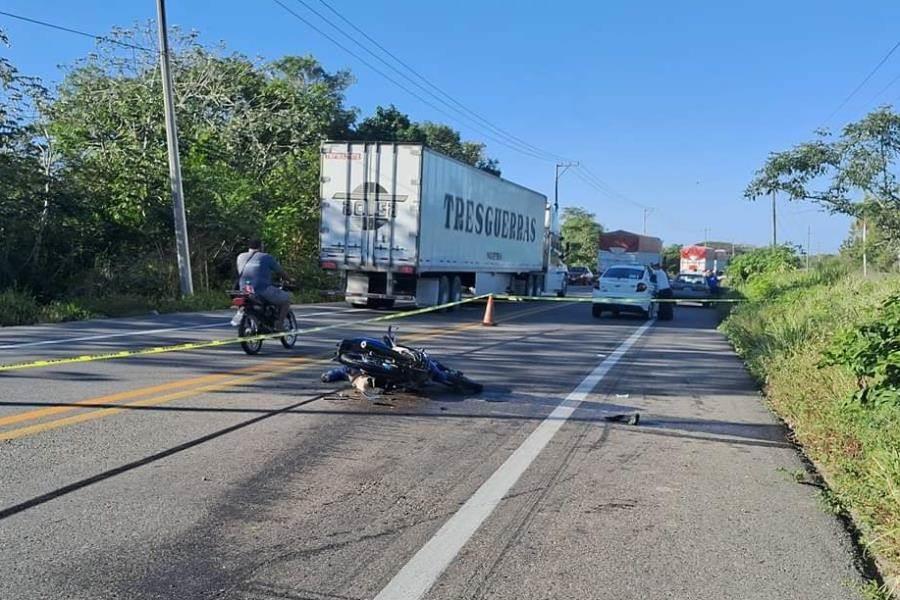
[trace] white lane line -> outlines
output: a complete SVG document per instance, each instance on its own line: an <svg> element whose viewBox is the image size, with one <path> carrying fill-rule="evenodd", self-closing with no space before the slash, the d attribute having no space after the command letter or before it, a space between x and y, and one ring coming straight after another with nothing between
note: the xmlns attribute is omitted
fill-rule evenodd
<svg viewBox="0 0 900 600"><path fill-rule="evenodd" d="M124 332L109 334L102 334L73 338L65 338L7 345L0 346L0 349L13 349L36 346L61 344L66 343L107 339L140 335L156 334L177 331L208 328L219 327L229 324L230 321L216 322L218 323L148 330L135 330Z"/></svg>
<svg viewBox="0 0 900 600"><path fill-rule="evenodd" d="M650 321L641 327L593 370L551 413L492 475L406 564L377 596L374 600L417 600L425 595L467 542L496 507L556 433L597 385L654 322Z"/></svg>

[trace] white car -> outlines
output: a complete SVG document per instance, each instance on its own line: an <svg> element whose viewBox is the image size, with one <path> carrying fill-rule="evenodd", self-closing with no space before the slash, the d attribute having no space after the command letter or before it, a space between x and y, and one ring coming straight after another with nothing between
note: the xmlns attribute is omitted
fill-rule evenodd
<svg viewBox="0 0 900 600"><path fill-rule="evenodd" d="M629 312L641 314L646 318L651 318L656 310L656 305L653 301L656 291L656 278L652 271L646 266L633 264L611 266L602 274L595 284L592 296L592 315L599 318L603 311L611 311L614 316L622 312Z"/></svg>

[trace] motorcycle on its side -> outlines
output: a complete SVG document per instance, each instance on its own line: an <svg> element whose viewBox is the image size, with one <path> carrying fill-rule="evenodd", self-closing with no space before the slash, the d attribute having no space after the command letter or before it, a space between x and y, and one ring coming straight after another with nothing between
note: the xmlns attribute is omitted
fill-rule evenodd
<svg viewBox="0 0 900 600"><path fill-rule="evenodd" d="M239 343L246 354L253 355L260 353L264 339L252 339L256 336L276 332L279 313L278 306L268 302L254 292L253 287L246 284L242 289L231 291L232 304L237 310L231 321L231 326L238 327L238 338L252 338ZM285 335L279 338L284 348L289 349L293 348L297 340L297 321L292 309L285 320ZM279 287L287 292L290 288L286 283L282 283Z"/></svg>
<svg viewBox="0 0 900 600"><path fill-rule="evenodd" d="M461 393L482 393L483 386L469 378L460 371L447 367L429 355L426 351L399 344L392 330L389 326L388 332L382 339L370 338L355 338L342 340L339 344L334 358L341 366L329 370L322 374L321 379L325 383L341 381L349 381L366 396L373 390L419 390L430 382L441 384Z"/></svg>

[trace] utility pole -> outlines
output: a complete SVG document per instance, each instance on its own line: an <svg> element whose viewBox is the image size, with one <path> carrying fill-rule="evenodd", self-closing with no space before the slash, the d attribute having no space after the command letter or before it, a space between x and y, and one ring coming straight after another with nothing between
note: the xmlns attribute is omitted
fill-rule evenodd
<svg viewBox="0 0 900 600"><path fill-rule="evenodd" d="M704 247L707 247L708 245L709 232L709 228L705 226L704 231Z"/></svg>
<svg viewBox="0 0 900 600"><path fill-rule="evenodd" d="M806 254L806 270L809 271L810 269L811 239L811 225L808 225L807 237Z"/></svg>
<svg viewBox="0 0 900 600"><path fill-rule="evenodd" d="M181 296L189 296L193 294L193 286L191 270L189 244L183 194L177 128L174 110L174 100L169 60L169 50L167 36L167 27L164 0L157 0L158 30L160 53L160 64L162 81L171 193L173 202L176 244Z"/></svg>
<svg viewBox="0 0 900 600"><path fill-rule="evenodd" d="M776 202L776 198L774 189L771 193L772 201L772 246L773 248L777 246L777 225Z"/></svg>
<svg viewBox="0 0 900 600"><path fill-rule="evenodd" d="M567 162L563 163L557 163L555 166L554 200L554 207L557 214L559 209L558 200L558 190L559 178L571 167L575 167L579 166L579 162ZM562 167L562 172L559 171Z"/></svg>
<svg viewBox="0 0 900 600"><path fill-rule="evenodd" d="M867 221L864 217L862 224L862 232L863 252L862 256L863 272L863 276L867 278Z"/></svg>
<svg viewBox="0 0 900 600"><path fill-rule="evenodd" d="M643 207L643 226L642 231L643 235L647 235L647 219L649 215L655 209L651 208Z"/></svg>

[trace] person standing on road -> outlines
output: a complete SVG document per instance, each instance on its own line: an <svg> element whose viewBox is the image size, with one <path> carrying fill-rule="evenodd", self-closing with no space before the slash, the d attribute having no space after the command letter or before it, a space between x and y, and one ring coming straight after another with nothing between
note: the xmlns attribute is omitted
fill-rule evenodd
<svg viewBox="0 0 900 600"><path fill-rule="evenodd" d="M671 286L665 270L658 264L653 265L654 273L656 277L657 291L656 297L663 302L658 302L658 316L660 320L672 320L674 316L674 303L670 301L673 297Z"/></svg>
<svg viewBox="0 0 900 600"><path fill-rule="evenodd" d="M291 298L289 293L272 284L272 274L279 274L284 275L285 271L274 257L262 251L261 239L255 238L249 241L249 250L237 256L238 286L240 290L250 285L256 295L279 308L279 316L277 327L284 332Z"/></svg>
<svg viewBox="0 0 900 600"><path fill-rule="evenodd" d="M719 292L719 281L717 276L714 271L706 271L706 279L710 292L713 297L718 296Z"/></svg>

